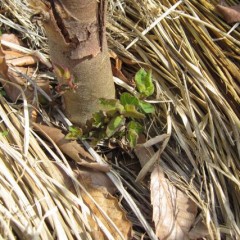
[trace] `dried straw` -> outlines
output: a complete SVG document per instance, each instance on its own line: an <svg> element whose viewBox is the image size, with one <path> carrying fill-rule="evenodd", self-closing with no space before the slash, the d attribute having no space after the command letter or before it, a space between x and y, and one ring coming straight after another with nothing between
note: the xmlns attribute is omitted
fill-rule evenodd
<svg viewBox="0 0 240 240"><path fill-rule="evenodd" d="M109 30L109 38L113 48L122 57L129 57L136 62L136 68L144 62L148 67L153 69L155 83L157 88L156 101L162 101L155 106L159 109L153 120L155 124L150 131L150 137L161 134L166 126L170 124L172 128L171 139L161 157L160 163L171 180L180 188L189 194L198 205L201 210L201 214L210 234L209 239L232 238L240 237L239 198L239 169L240 145L239 136L240 125L238 107L240 101L239 86L240 80L238 54L240 49L239 34L239 29L237 28L229 33L231 29L214 11L214 6L218 3L214 1L126 1L119 11L113 11L110 19ZM167 122L168 112L171 120ZM118 33L113 31L118 28Z"/></svg>

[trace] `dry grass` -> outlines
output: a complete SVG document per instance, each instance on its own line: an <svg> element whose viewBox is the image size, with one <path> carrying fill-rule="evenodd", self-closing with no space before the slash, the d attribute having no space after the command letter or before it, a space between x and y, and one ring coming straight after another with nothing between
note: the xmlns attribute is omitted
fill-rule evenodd
<svg viewBox="0 0 240 240"><path fill-rule="evenodd" d="M148 134L148 138L165 133L171 134L171 138L158 161L174 184L185 191L199 206L201 216L209 231L209 239L238 239L240 235L240 130L239 107L240 99L239 88L240 76L239 71L240 33L238 25L232 28L217 15L214 10L215 1L141 0L111 0L109 9L108 39L111 47L125 63L125 71L133 75L140 66L152 69L157 91L154 101L158 110L152 121ZM69 192L49 169L53 163L49 161L49 157L66 172L69 177L74 180L74 175L64 157L59 158L33 131L27 131L29 122L2 98L0 97L1 133L9 132L6 136L0 135L1 163L1 187L0 224L2 233L10 239L14 239L13 231L32 239L38 236L42 239L53 239L52 229L59 239L73 239L74 234L84 233L90 238L85 217L88 208L78 195ZM28 22L30 11L25 15L18 11L18 6L25 7L25 1L16 1L4 0L1 4L18 19L18 25L0 14L0 23L15 29L29 39L33 47L47 48L41 29ZM115 179L115 183L120 185L119 189L131 207L135 208L130 195L126 193L118 176L114 172L109 174ZM138 214L139 222L143 222L145 229L153 240L152 229L148 226L152 224ZM76 193L82 184L75 181ZM232 5L237 1L225 1ZM120 80L116 79L117 84L122 84ZM129 65L129 58L133 64Z"/></svg>

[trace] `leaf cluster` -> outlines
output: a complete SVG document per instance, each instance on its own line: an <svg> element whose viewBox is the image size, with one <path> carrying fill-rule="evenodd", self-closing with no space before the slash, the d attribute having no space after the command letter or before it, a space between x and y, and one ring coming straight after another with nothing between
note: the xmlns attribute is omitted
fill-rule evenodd
<svg viewBox="0 0 240 240"><path fill-rule="evenodd" d="M154 85L152 81L151 71L148 72L143 69L140 69L135 76L136 87L139 92L140 97L137 97L128 92L124 92L121 94L119 99L105 99L103 98L99 99L100 107L101 110L93 114L92 118L87 121L86 128L84 134L79 128L71 127L67 136L67 138L72 139L76 138L81 137L89 138L95 142L107 138L115 138L119 140L124 140L130 148L134 148L136 146L139 135L143 132L144 128L142 123L144 118L146 118L147 114L152 114L156 111L153 105L145 101L145 98L151 96L154 92Z"/></svg>

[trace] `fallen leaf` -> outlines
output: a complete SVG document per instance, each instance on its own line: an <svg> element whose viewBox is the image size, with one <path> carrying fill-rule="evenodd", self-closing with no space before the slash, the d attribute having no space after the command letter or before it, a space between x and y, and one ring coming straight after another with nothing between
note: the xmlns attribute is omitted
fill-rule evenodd
<svg viewBox="0 0 240 240"><path fill-rule="evenodd" d="M21 74L27 74L31 76L32 72L33 74L33 69L29 68L17 67L15 67L16 72L12 70L8 70L7 75L4 80L7 80L5 81L1 81L6 92L8 97L14 102L18 100L21 96L21 92L14 84L16 84L22 86L23 89L26 97L29 101L34 96L34 92L32 91L28 91L26 80ZM13 84L7 83L9 82L13 83Z"/></svg>
<svg viewBox="0 0 240 240"><path fill-rule="evenodd" d="M2 77L8 79L8 67L6 61L5 55L1 45L0 43L0 75L2 75Z"/></svg>
<svg viewBox="0 0 240 240"><path fill-rule="evenodd" d="M221 14L226 21L228 23L232 23L239 22L240 20L240 4L237 5L229 7L228 6L218 5L216 6L216 10Z"/></svg>
<svg viewBox="0 0 240 240"><path fill-rule="evenodd" d="M135 148L135 153L138 157L141 164L142 168L138 175L136 179L136 183L140 181L145 177L148 172L152 172L153 169L156 162L160 159L161 155L165 148L169 140L170 136L169 134L163 134L151 139L146 142L145 136L141 136L141 138L138 143L136 150ZM156 144L158 142L162 142L162 143L159 149L155 152L151 146L152 144Z"/></svg>
<svg viewBox="0 0 240 240"><path fill-rule="evenodd" d="M200 239L201 239L208 236L209 234L208 230L205 224L201 221L199 221L191 230L189 233L190 240L191 239L195 239L193 240Z"/></svg>
<svg viewBox="0 0 240 240"><path fill-rule="evenodd" d="M9 81L15 83L16 83L15 78L10 75L10 72L8 66L6 62L6 58L5 53L0 44L0 77L1 75L3 79L0 82L2 83L3 87L6 92L8 97L14 102L17 100L20 95L20 91L18 88L11 84L8 84ZM14 75L14 73L11 74Z"/></svg>
<svg viewBox="0 0 240 240"><path fill-rule="evenodd" d="M2 40L12 43L19 45L22 45L22 43L16 35L12 34L7 34L5 33L0 36L0 40ZM4 46L2 47L4 51L5 50L9 48L5 46Z"/></svg>
<svg viewBox="0 0 240 240"><path fill-rule="evenodd" d="M129 83L130 82L120 70L113 66L112 68L113 76L114 76L118 78L127 83Z"/></svg>
<svg viewBox="0 0 240 240"><path fill-rule="evenodd" d="M94 171L86 169L82 170L78 169L76 172L77 180L78 178L79 182L84 183L84 185L87 185L92 187L95 188L103 187L106 188L109 193L113 195L114 194L116 193L116 188L115 186L108 176L103 172Z"/></svg>
<svg viewBox="0 0 240 240"><path fill-rule="evenodd" d="M115 61L115 67L117 70L121 70L122 66L122 62L119 58L117 54L112 50L110 50L109 53L110 58L114 59Z"/></svg>
<svg viewBox="0 0 240 240"><path fill-rule="evenodd" d="M9 60L21 57L25 55L25 54L22 53L14 50L5 50L3 49L4 54L7 62L7 60ZM2 45L2 49L3 47L5 45Z"/></svg>
<svg viewBox="0 0 240 240"><path fill-rule="evenodd" d="M107 192L105 188L99 187L101 188L86 187L88 192L98 204L100 206L101 210L98 209L98 208L93 202L86 194L82 193L82 197L83 199L91 210L102 222L111 234L114 237L112 238L118 240L123 239L131 239L131 233L132 225L130 221L126 218L126 213L119 204L118 199L114 197ZM89 220L92 232L92 237L97 240L108 239L103 233L100 229L98 225L93 220L89 218ZM118 231L114 228L104 216L101 212L102 211L110 218L115 225Z"/></svg>
<svg viewBox="0 0 240 240"><path fill-rule="evenodd" d="M60 150L73 160L78 164L82 166L90 168L101 171L106 172L110 170L110 166L106 164L100 164L96 162L95 161L93 157L76 141L69 140L65 139L65 134L60 129L53 127L51 127L44 125L34 123L34 126L36 130L40 131L40 133L45 134L43 135L49 139L50 139L58 146Z"/></svg>
<svg viewBox="0 0 240 240"><path fill-rule="evenodd" d="M26 77L23 77L24 75L31 78L34 73L34 69L28 66L37 62L36 58L31 56L14 51L7 50L5 51L2 49L0 44L0 74L3 78L1 81L5 91L6 91L8 97L14 102L18 100L21 95L21 91L14 85L16 84L22 86L26 97L29 101L33 99L35 95L35 92L33 87L27 83ZM34 83L39 87L46 92L46 94L50 95L49 80L45 79L37 78ZM8 67L10 65L14 66L14 69ZM25 66L27 67L20 67Z"/></svg>
<svg viewBox="0 0 240 240"><path fill-rule="evenodd" d="M38 60L37 59L36 57L24 54L14 51L4 51L6 57L6 61L8 65L17 66L27 66L36 64Z"/></svg>
<svg viewBox="0 0 240 240"><path fill-rule="evenodd" d="M163 171L159 165L154 168L154 169L151 175L151 202L153 206L153 220L155 224L157 238L158 236L160 239L175 240L180 240L190 239L189 235L189 231L191 227L194 223L197 212L197 206L188 196L171 184L169 180L165 177Z"/></svg>
<svg viewBox="0 0 240 240"><path fill-rule="evenodd" d="M110 50L109 53L110 58L115 60L115 66L112 66L112 68L113 76L118 78L130 85L133 86L134 86L134 81L130 80L125 76L121 70L122 68L122 61L114 51Z"/></svg>
<svg viewBox="0 0 240 240"><path fill-rule="evenodd" d="M34 72L32 68L18 67L14 67L15 71L12 71L11 68L8 72L8 76L11 82L14 83L19 84L21 86L26 86L26 78L25 78L21 75L24 75L31 76L33 73Z"/></svg>
<svg viewBox="0 0 240 240"><path fill-rule="evenodd" d="M139 161L142 168L143 168L145 164L150 160L155 153L153 147L145 147L143 146L145 142L146 144L146 138L144 134L140 134L139 137L137 146L134 148L134 152L136 155Z"/></svg>
<svg viewBox="0 0 240 240"><path fill-rule="evenodd" d="M152 157L155 153L154 149L150 147L146 147L140 146L137 145L134 149L134 151L136 155L137 156L141 166L143 169L143 167Z"/></svg>

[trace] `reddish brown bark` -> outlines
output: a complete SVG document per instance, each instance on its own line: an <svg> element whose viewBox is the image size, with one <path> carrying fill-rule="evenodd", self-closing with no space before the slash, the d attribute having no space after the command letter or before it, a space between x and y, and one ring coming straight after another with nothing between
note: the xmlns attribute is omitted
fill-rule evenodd
<svg viewBox="0 0 240 240"><path fill-rule="evenodd" d="M97 110L99 98L115 98L115 92L112 75L105 33L106 0L52 0L49 2L42 0L47 6L47 12L44 13L45 18L43 24L48 38L51 58L53 63L69 68L70 72L74 75L78 85L78 88L75 93L71 91L66 92L63 97L64 103L64 107L66 114L72 122L84 124L91 114Z"/></svg>

